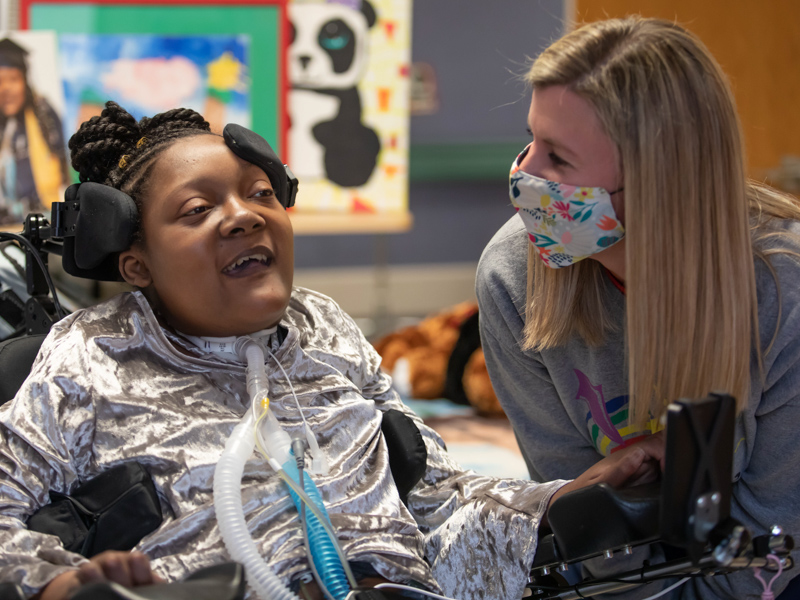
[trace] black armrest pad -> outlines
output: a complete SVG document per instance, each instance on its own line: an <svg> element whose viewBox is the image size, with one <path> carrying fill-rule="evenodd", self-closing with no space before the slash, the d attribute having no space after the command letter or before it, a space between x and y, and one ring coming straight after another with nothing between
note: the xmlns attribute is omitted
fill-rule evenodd
<svg viewBox="0 0 800 600"><path fill-rule="evenodd" d="M381 428L388 448L390 469L401 499L406 505L408 494L424 475L427 467L427 451L422 436L413 420L405 414L391 408L383 413Z"/></svg>
<svg viewBox="0 0 800 600"><path fill-rule="evenodd" d="M70 600L242 600L246 587L243 567L236 563L224 563L196 571L181 582L169 584L160 584L128 588L109 582L95 583L84 585L72 596Z"/></svg>
<svg viewBox="0 0 800 600"><path fill-rule="evenodd" d="M10 400L14 397L29 373L46 334L36 334L17 338L11 339L0 343L0 393L0 405Z"/></svg>
<svg viewBox="0 0 800 600"><path fill-rule="evenodd" d="M548 520L561 554L566 561L580 560L601 554L606 550L616 550L628 545L635 545L655 540L659 534L660 482L617 490L603 483L579 489L566 494L553 503L549 510Z"/></svg>

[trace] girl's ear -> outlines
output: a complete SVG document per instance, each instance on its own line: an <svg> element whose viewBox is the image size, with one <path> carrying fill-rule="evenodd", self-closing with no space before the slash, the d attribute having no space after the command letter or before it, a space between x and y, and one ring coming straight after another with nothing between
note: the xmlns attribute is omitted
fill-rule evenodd
<svg viewBox="0 0 800 600"><path fill-rule="evenodd" d="M140 288L148 288L152 282L152 278L141 249L136 245L130 248L119 255L119 270L124 280L131 285Z"/></svg>

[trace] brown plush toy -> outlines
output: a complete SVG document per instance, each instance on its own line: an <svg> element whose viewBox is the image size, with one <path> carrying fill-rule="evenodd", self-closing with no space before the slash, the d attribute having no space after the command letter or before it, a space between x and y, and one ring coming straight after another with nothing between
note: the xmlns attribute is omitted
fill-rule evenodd
<svg viewBox="0 0 800 600"><path fill-rule="evenodd" d="M428 399L447 398L457 403L472 405L482 416L498 416L503 414L490 383L484 360L477 328L478 323L477 304L473 302L464 302L423 320L419 324L401 329L385 336L373 344L383 359L382 368L393 377L395 386L402 395L416 399Z"/></svg>
<svg viewBox="0 0 800 600"><path fill-rule="evenodd" d="M462 381L465 394L470 404L475 408L479 415L490 417L503 416L504 412L492 387L487 368L483 348L478 348L471 355L464 370Z"/></svg>

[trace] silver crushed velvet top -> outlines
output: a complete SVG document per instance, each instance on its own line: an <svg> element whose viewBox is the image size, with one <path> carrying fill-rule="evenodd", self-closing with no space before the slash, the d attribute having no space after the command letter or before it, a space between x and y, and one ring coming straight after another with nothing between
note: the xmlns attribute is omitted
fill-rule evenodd
<svg viewBox="0 0 800 600"><path fill-rule="evenodd" d="M243 364L207 353L161 326L142 293L134 292L74 313L52 327L29 377L14 400L0 408L0 582L17 582L31 596L59 574L86 561L82 556L66 551L58 538L26 530L25 519L47 502L50 489L65 493L114 465L137 460L152 473L165 518L161 527L137 544L163 578L171 582L203 567L229 560L215 520L212 492L213 472L226 440L248 407ZM369 562L381 576L401 584L412 580L460 599L520 599L535 550L537 526L550 497L564 482L538 484L528 481L496 479L464 471L447 455L441 438L414 415L428 450L427 473L409 496L408 509L401 503L389 469L387 448L380 431L382 411L392 408L408 412L392 388L390 379L379 370L380 358L351 319L328 297L297 287L281 324L289 332L280 345L274 335L271 348L291 379L305 415L330 463L329 475L314 476L348 560ZM276 573L287 583L309 570L298 515L284 484L256 453L246 464L242 485L245 516L256 543ZM290 435L299 432L302 422L282 373L266 358L272 409Z"/></svg>

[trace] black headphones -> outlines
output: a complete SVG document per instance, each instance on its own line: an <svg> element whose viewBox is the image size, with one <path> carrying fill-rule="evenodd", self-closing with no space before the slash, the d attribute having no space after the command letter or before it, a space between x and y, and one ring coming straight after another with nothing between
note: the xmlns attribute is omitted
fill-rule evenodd
<svg viewBox="0 0 800 600"><path fill-rule="evenodd" d="M118 254L130 248L139 225L139 214L135 203L131 197L116 188L92 182L70 185L65 192L65 201L53 203L51 211L51 237L63 239L62 265L67 273L79 277L104 281L121 281L121 276L118 269ZM237 156L263 169L269 178L278 199L285 209L294 205L299 182L289 168L284 165L266 140L260 135L237 124L229 124L224 127L223 137L226 144Z"/></svg>

